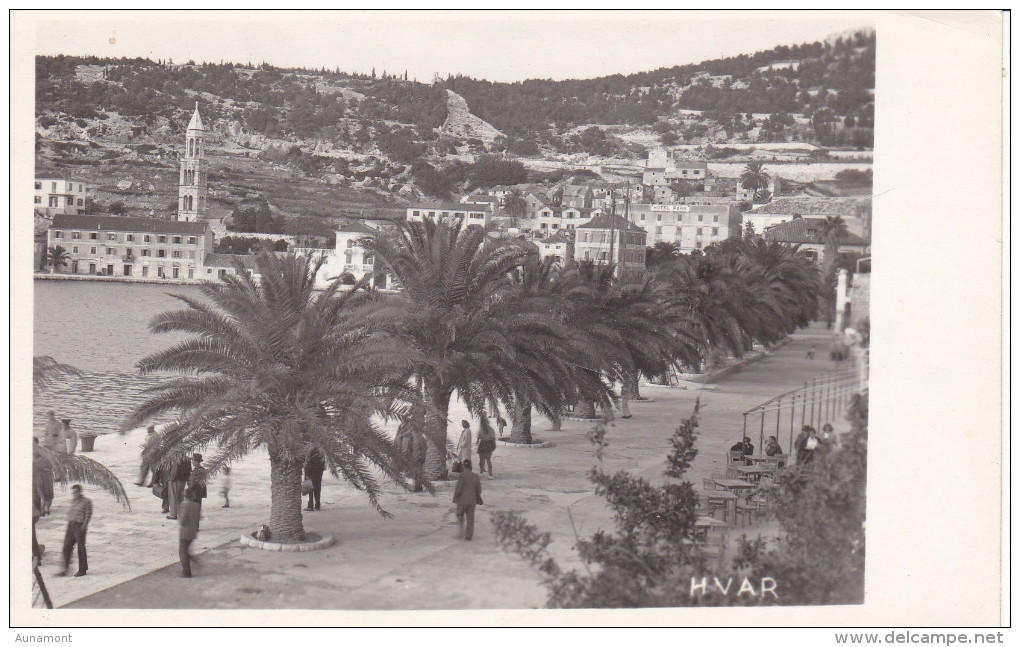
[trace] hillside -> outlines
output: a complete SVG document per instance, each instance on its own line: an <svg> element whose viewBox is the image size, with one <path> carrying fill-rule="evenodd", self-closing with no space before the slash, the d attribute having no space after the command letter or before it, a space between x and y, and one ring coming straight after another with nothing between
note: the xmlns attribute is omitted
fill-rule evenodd
<svg viewBox="0 0 1020 647"><path fill-rule="evenodd" d="M582 80L496 83L459 76L424 84L393 75L355 74L334 70L281 69L266 65L38 56L36 66L37 167L71 172L99 187L98 201L121 200L133 210L168 212L176 194L176 161L191 108L199 100L204 121L210 129L211 190L215 206L229 212L244 200L264 200L279 213L294 219L394 213L411 199L454 196L490 170L477 168L480 154L505 153L522 161L530 182L556 178L579 168L600 173L603 166L640 166L649 148L684 146L694 157L735 163L760 156L757 147L766 146L766 159L803 163L826 159L819 147L870 147L872 138L875 34L863 31L820 42L641 73ZM794 145L799 155L785 155L784 145Z"/></svg>

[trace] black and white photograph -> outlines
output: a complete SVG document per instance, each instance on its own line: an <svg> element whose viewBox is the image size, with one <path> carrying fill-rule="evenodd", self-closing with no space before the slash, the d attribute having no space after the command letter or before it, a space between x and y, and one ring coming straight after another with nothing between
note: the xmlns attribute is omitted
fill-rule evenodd
<svg viewBox="0 0 1020 647"><path fill-rule="evenodd" d="M1002 49L1005 12L579 11L13 11L11 114L11 526L11 626L214 626L231 616L241 625L480 625L857 626L1008 626L1000 521L1009 518L1000 480L1010 445L1002 433L1002 243ZM972 82L973 92L932 89L935 70L905 71L952 58L943 78ZM972 100L974 123L947 125Z"/></svg>

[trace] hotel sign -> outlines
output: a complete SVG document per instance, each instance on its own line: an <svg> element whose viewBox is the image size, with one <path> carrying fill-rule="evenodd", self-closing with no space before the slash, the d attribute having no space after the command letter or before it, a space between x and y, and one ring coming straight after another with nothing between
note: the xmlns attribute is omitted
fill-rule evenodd
<svg viewBox="0 0 1020 647"><path fill-rule="evenodd" d="M690 212L690 206L686 205L657 204L650 207L653 212L681 212L686 213Z"/></svg>

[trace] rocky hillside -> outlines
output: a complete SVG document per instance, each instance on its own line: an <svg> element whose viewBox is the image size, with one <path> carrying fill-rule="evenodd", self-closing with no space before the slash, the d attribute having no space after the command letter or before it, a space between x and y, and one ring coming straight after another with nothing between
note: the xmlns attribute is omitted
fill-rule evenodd
<svg viewBox="0 0 1020 647"><path fill-rule="evenodd" d="M603 167L640 165L650 148L685 146L693 157L739 162L760 146L795 145L805 153L794 161L813 162L826 159L824 147L870 148L873 125L875 33L862 31L829 40L637 74L558 82L535 80L507 84L456 76L422 84L396 75L357 74L336 70L281 69L266 65L38 56L36 66L37 167L67 171L100 187L96 199L101 202L122 201L132 209L168 214L176 195L176 160L193 104L197 100L210 133L212 204L228 213L243 200L263 200L290 218L329 218L368 211L396 213L408 201L426 197L451 197L470 187L483 154L506 154L523 162L532 181L577 169L600 172Z"/></svg>

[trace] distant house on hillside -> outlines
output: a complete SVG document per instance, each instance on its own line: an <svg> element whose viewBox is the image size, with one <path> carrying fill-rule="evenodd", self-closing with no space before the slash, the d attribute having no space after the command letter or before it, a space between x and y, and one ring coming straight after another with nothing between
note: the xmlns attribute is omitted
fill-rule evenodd
<svg viewBox="0 0 1020 647"><path fill-rule="evenodd" d="M772 227L765 231L762 235L766 240L799 245L801 250L808 258L817 263L823 262L825 242L823 234L824 218L797 218ZM868 241L855 233L848 232L839 238L840 246L840 252L855 252L863 254L869 253L870 245Z"/></svg>
<svg viewBox="0 0 1020 647"><path fill-rule="evenodd" d="M48 174L34 179L34 210L49 219L56 215L79 215L85 213L85 202L88 185L81 180L58 174Z"/></svg>
<svg viewBox="0 0 1020 647"><path fill-rule="evenodd" d="M406 218L408 222L422 222L426 219L445 219L459 221L465 226L476 226L489 227L492 214L491 205L487 204L445 203L419 203L408 205L406 212Z"/></svg>
<svg viewBox="0 0 1020 647"><path fill-rule="evenodd" d="M823 218L829 216L840 216L844 221L849 231L860 237L870 241L871 233L871 199L816 197L791 197L775 199L769 204L759 206L744 214L744 222L755 222L755 232L761 234L766 227L759 228L758 221L759 216L770 216L773 225L777 216L781 216L784 221L790 221L796 217L811 218Z"/></svg>
<svg viewBox="0 0 1020 647"><path fill-rule="evenodd" d="M552 235L538 242L539 252L540 258L544 261L547 257L552 257L556 263L564 263L574 260L574 242L570 232L561 230Z"/></svg>
<svg viewBox="0 0 1020 647"><path fill-rule="evenodd" d="M629 269L644 269L648 232L622 217L609 214L603 214L576 228L574 244L574 260L582 261L586 260L601 264L613 262L618 266Z"/></svg>

